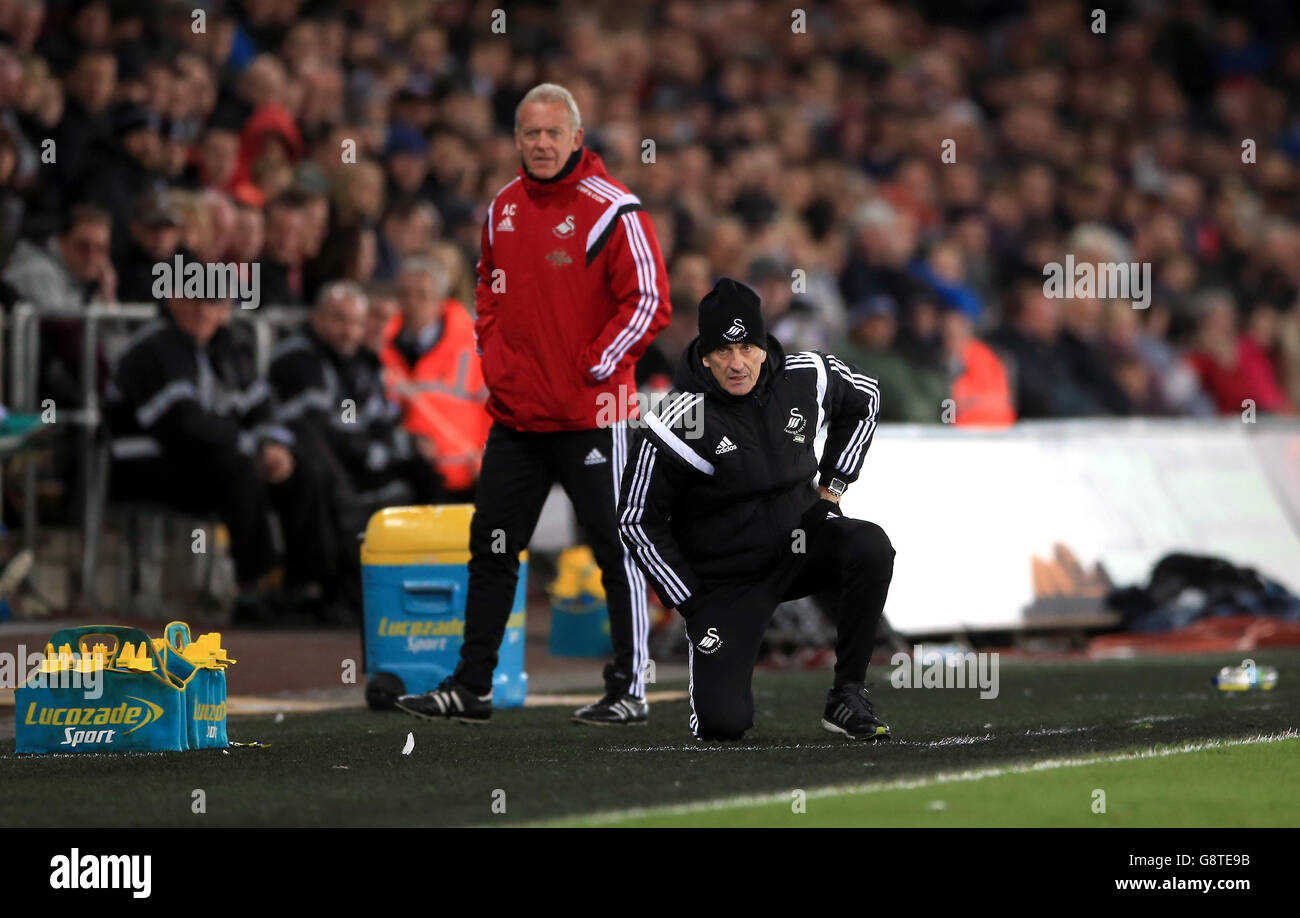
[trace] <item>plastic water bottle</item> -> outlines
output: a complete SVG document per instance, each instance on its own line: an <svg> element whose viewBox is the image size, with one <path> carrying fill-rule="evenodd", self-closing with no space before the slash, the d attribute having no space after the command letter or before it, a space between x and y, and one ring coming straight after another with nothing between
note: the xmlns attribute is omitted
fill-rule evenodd
<svg viewBox="0 0 1300 918"><path fill-rule="evenodd" d="M1272 690L1276 685L1278 677L1277 668L1269 666L1259 666L1251 659L1247 658L1238 666L1226 666L1221 669L1212 681L1220 691L1233 691Z"/></svg>

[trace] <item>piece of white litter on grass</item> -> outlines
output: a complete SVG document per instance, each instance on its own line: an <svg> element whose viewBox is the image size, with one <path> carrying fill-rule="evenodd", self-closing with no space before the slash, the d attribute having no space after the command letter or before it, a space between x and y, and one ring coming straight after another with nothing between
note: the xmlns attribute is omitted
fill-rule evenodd
<svg viewBox="0 0 1300 918"><path fill-rule="evenodd" d="M404 747L402 751L402 755L409 755L413 750L415 743L413 733L409 733Z"/></svg>
<svg viewBox="0 0 1300 918"><path fill-rule="evenodd" d="M934 811L944 810L946 807L946 802L942 800L933 800L928 802L928 809Z"/></svg>
<svg viewBox="0 0 1300 918"><path fill-rule="evenodd" d="M285 716L283 712L278 712L275 716L273 723L281 723L285 720Z"/></svg>
<svg viewBox="0 0 1300 918"><path fill-rule="evenodd" d="M225 749L223 749L222 752L222 754L227 755L229 755L229 751Z"/></svg>
<svg viewBox="0 0 1300 918"><path fill-rule="evenodd" d="M334 769L349 770L349 766L341 765L337 765L333 766Z"/></svg>

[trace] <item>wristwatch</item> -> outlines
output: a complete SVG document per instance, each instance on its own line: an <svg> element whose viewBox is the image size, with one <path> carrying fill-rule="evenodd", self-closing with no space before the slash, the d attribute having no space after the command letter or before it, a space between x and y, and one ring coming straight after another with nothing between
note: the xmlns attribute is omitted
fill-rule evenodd
<svg viewBox="0 0 1300 918"><path fill-rule="evenodd" d="M827 486L827 490L838 498L841 497L848 487L848 483L838 478L832 478Z"/></svg>

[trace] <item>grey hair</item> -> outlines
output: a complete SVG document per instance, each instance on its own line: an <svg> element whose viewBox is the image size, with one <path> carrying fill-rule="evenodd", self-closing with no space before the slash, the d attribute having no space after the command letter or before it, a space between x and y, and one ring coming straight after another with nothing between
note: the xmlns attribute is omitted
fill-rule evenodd
<svg viewBox="0 0 1300 918"><path fill-rule="evenodd" d="M361 303L363 308L368 308L369 303L368 298L363 288L355 282L346 280L337 280L324 284L317 295L315 306L319 308L337 299L348 297L356 297Z"/></svg>
<svg viewBox="0 0 1300 918"><path fill-rule="evenodd" d="M575 133L582 128L581 116L575 100L569 90L559 84L551 83L542 83L529 90L517 106L515 116L515 131L518 132L520 125L520 113L524 104L531 102L558 102L563 104L568 108L571 120L572 130Z"/></svg>
<svg viewBox="0 0 1300 918"><path fill-rule="evenodd" d="M412 256L403 260L400 267L400 274L411 273L426 273L433 279L436 292L438 296L446 295L448 287L448 273L446 267L440 259L426 256Z"/></svg>

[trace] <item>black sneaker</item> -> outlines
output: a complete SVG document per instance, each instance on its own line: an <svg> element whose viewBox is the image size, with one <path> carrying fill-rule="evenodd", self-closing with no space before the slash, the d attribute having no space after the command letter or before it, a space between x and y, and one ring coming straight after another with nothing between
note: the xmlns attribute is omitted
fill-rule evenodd
<svg viewBox="0 0 1300 918"><path fill-rule="evenodd" d="M599 700L585 706L574 713L571 718L574 723L578 723L598 726L621 725L645 725L648 720L648 702L626 693L608 693Z"/></svg>
<svg viewBox="0 0 1300 918"><path fill-rule="evenodd" d="M492 691L483 696L476 695L452 677L447 677L435 690L421 694L409 694L399 697L394 704L397 708L416 717L432 720L456 718L463 723L481 724L489 721L492 711Z"/></svg>
<svg viewBox="0 0 1300 918"><path fill-rule="evenodd" d="M852 739L890 740L890 727L878 719L863 683L849 683L837 689L833 688L828 694L827 703L822 721L823 728L829 732L842 734Z"/></svg>

